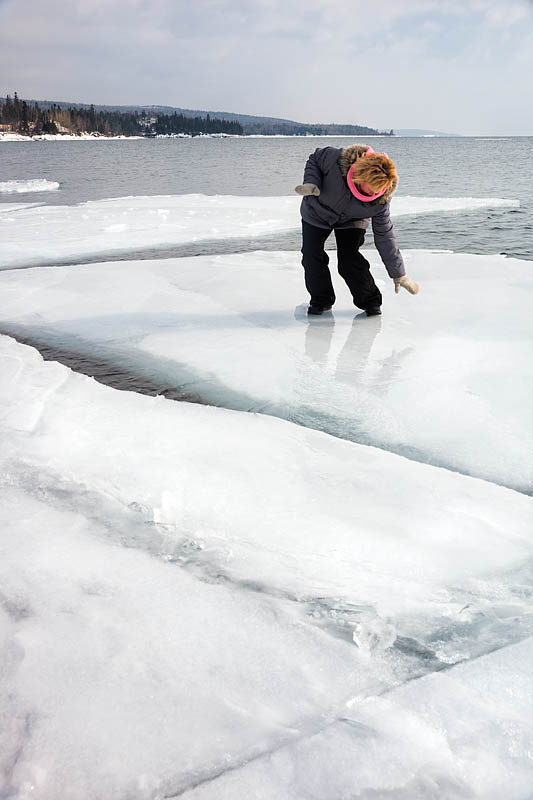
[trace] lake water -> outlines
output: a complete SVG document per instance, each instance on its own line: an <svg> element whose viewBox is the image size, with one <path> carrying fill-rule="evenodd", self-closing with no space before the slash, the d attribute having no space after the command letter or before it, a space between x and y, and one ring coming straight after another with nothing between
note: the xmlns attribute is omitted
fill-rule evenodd
<svg viewBox="0 0 533 800"><path fill-rule="evenodd" d="M48 204L73 204L88 200L134 195L160 195L192 193L275 196L292 194L294 185L301 182L306 157L317 147L330 146L346 147L354 141L352 137L289 138L170 139L27 142L5 142L0 147L0 181L43 178L61 183L59 191L27 194L0 194L0 202L40 202ZM533 207L530 182L533 137L467 138L368 137L375 150L385 150L396 163L400 179L398 194L428 197L495 197L520 200L520 207L431 214L397 219L395 228L400 248L447 249L459 252L503 254L533 261ZM227 241L174 248L163 253L147 250L131 254L137 258L260 249L293 250L300 247L299 234L291 233L251 240ZM335 248L332 236L329 247Z"/></svg>

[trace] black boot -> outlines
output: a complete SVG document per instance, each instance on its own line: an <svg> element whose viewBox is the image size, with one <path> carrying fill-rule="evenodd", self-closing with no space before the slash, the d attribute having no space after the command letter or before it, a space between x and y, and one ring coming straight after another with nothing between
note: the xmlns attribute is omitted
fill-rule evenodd
<svg viewBox="0 0 533 800"><path fill-rule="evenodd" d="M367 317L375 316L380 315L382 314L381 309L381 307L377 306L373 307L372 307L365 309Z"/></svg>
<svg viewBox="0 0 533 800"><path fill-rule="evenodd" d="M312 303L308 307L307 315L321 315L323 312L330 311L332 307L330 304L325 306Z"/></svg>

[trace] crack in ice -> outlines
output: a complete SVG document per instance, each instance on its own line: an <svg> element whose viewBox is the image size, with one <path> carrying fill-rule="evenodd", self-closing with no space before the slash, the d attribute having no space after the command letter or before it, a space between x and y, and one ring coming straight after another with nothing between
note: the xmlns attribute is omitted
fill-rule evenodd
<svg viewBox="0 0 533 800"><path fill-rule="evenodd" d="M225 395L225 402L213 402L212 390L209 397L203 396L196 376L191 372L188 381L183 378L179 387L169 387L169 380L156 381L132 369L119 365L111 352L105 357L102 347L97 356L48 342L31 333L27 333L14 326L5 325L0 326L0 334L32 347L38 351L45 360L55 361L67 367L77 374L86 375L105 385L118 390L130 391L149 396L163 396L167 399L214 406L244 413L252 412L287 420L302 428L319 431L339 439L376 448L385 452L389 452L415 462L444 469L468 477L487 480L474 472L459 468L444 457L432 456L411 445L396 445L374 440L350 420L350 426L346 427L344 419L300 405L298 408L285 408L274 402L265 403L262 407L242 393L236 394L219 385L219 392ZM507 481L493 480L487 481L527 496L533 496L533 489L520 488ZM193 391L186 390L188 382L193 383ZM210 381L211 388L216 384L212 377Z"/></svg>
<svg viewBox="0 0 533 800"><path fill-rule="evenodd" d="M330 728L339 723L348 726L352 731L361 736L366 737L373 734L372 728L353 719L340 714L333 717L329 717L322 723L317 719L291 739L282 739L273 746L258 752L251 752L236 759L232 763L215 767L210 770L195 770L199 777L184 776L171 792L157 796L155 800L175 800L188 792L215 781L231 773L245 768L251 763L257 762L287 748L319 735ZM349 700L343 705L354 708L358 702L366 701L389 695L406 685L438 673L452 670L456 667L472 663L480 658L502 650L527 639L532 637L528 636L513 642L509 642L468 659L462 660L454 664L442 664L439 669L434 669L406 679L403 683L388 687L382 691L375 694Z"/></svg>

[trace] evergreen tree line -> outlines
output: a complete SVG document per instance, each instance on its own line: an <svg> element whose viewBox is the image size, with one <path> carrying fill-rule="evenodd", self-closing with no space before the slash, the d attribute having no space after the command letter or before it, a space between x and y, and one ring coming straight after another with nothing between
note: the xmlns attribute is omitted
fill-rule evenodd
<svg viewBox="0 0 533 800"><path fill-rule="evenodd" d="M223 133L237 135L242 135L244 131L240 122L210 118L209 112L205 118L199 117L187 117L181 114L174 113L170 115L161 114L157 114L157 121L154 126L154 132L157 134L169 134L184 133L192 135L202 133Z"/></svg>
<svg viewBox="0 0 533 800"><path fill-rule="evenodd" d="M301 136L308 135L335 135L339 136L344 135L352 135L356 136L365 135L382 135L393 136L395 131L381 131L369 127L356 125L328 124L294 124L271 122L260 123L258 122L245 122L243 126L245 134L274 135L297 135Z"/></svg>
<svg viewBox="0 0 533 800"><path fill-rule="evenodd" d="M96 111L92 104L89 108L65 107L54 104L45 109L41 108L37 102L32 104L20 99L15 91L13 98L8 95L5 100L0 100L0 125L18 133L35 135L65 133L96 133L104 135L136 135L177 134L224 133L242 136L243 130L240 123L221 119L212 119L208 113L206 117L186 117L175 113L171 115L159 114L149 115L145 112Z"/></svg>
<svg viewBox="0 0 533 800"><path fill-rule="evenodd" d="M20 100L16 92L13 97L0 98L0 129L31 135L66 133L96 133L109 136L118 135L135 135L154 136L158 134L187 134L191 135L221 133L236 135L250 134L271 135L352 135L356 136L373 135L394 135L394 131L380 131L366 126L330 124L305 124L265 119L264 122L245 118L241 121L219 118L208 113L205 117L188 115L175 111L171 114L141 110L124 111L89 107L74 107L41 101L42 106L35 102Z"/></svg>

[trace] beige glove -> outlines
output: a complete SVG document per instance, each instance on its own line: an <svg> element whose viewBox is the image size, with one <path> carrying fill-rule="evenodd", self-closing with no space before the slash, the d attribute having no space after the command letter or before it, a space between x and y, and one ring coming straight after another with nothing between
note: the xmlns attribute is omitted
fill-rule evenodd
<svg viewBox="0 0 533 800"><path fill-rule="evenodd" d="M408 292L414 295L418 293L419 289L419 285L414 281L406 275L394 279L395 291L396 294L400 292L401 287L405 288Z"/></svg>
<svg viewBox="0 0 533 800"><path fill-rule="evenodd" d="M295 192L302 196L309 195L313 195L317 196L320 195L320 189L315 185L311 183L306 183L306 184L295 186Z"/></svg>

